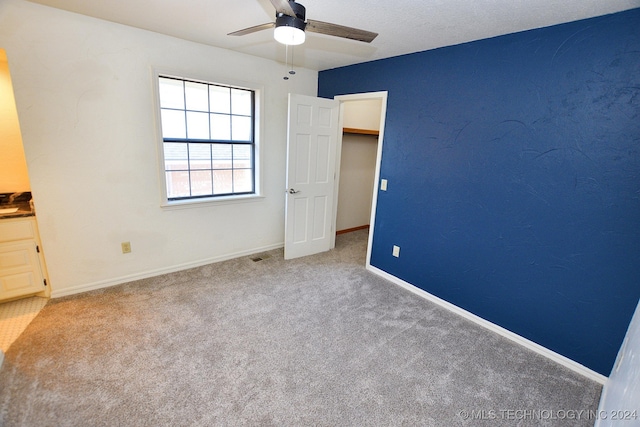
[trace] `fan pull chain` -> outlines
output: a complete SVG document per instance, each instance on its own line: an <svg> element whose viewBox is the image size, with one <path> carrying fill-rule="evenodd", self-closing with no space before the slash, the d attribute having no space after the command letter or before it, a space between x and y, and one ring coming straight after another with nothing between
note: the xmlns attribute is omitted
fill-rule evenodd
<svg viewBox="0 0 640 427"><path fill-rule="evenodd" d="M290 75L295 75L296 73L293 68L294 66L294 47L292 44L291 51L292 51L291 58L291 68L289 72Z"/></svg>
<svg viewBox="0 0 640 427"><path fill-rule="evenodd" d="M294 67L293 63L294 57L293 59L294 49L293 44L291 47L292 54L291 55L291 66L288 72L289 75L295 75L296 73L294 69L292 68ZM284 45L286 46L285 55L285 66L288 70L289 66L289 62L288 61L289 57L288 53L289 47L289 45ZM282 78L285 80L289 80L289 76L286 75Z"/></svg>
<svg viewBox="0 0 640 427"><path fill-rule="evenodd" d="M285 68L288 68L288 51L289 45L285 45ZM283 78L285 80L289 80L289 78L286 74Z"/></svg>

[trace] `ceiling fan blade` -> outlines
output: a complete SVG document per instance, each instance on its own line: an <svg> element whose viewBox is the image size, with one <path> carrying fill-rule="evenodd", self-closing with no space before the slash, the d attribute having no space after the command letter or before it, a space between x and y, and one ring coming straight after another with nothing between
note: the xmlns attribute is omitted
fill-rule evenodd
<svg viewBox="0 0 640 427"><path fill-rule="evenodd" d="M306 24L306 31L324 34L339 37L365 42L370 43L376 38L378 34L373 32L353 28L340 25L323 22L322 21L308 20Z"/></svg>
<svg viewBox="0 0 640 427"><path fill-rule="evenodd" d="M271 22L272 23L267 23L247 28L230 33L227 35L234 36L241 36L249 34L274 27L275 23Z"/></svg>
<svg viewBox="0 0 640 427"><path fill-rule="evenodd" d="M296 15L295 11L294 11L287 0L270 0L270 1L276 10L277 13L282 13L282 14L295 17Z"/></svg>

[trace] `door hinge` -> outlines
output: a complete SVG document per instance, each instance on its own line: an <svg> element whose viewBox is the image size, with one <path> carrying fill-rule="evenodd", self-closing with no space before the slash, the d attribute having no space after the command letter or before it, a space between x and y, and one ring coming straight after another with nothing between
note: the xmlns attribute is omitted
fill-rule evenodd
<svg viewBox="0 0 640 427"><path fill-rule="evenodd" d="M47 286L47 282L46 279L43 279L44 284L45 288Z"/></svg>
<svg viewBox="0 0 640 427"><path fill-rule="evenodd" d="M40 253L39 246L40 245L36 245L36 249L37 253Z"/></svg>

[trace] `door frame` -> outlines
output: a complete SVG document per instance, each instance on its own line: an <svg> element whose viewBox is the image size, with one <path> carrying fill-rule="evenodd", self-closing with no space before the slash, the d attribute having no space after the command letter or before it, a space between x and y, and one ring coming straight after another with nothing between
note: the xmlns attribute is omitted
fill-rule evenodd
<svg viewBox="0 0 640 427"><path fill-rule="evenodd" d="M370 261L373 238L373 232L375 224L375 220L380 177L380 170L384 137L388 92L385 91L362 93L334 96L334 99L340 101L339 112L339 128L336 151L336 168L334 184L334 202L332 224L333 231L331 239L331 249L335 248L338 197L341 161L344 111L344 102L360 100L381 100L380 124L378 140L374 181L369 234L368 239L366 261L366 266L370 267Z"/></svg>

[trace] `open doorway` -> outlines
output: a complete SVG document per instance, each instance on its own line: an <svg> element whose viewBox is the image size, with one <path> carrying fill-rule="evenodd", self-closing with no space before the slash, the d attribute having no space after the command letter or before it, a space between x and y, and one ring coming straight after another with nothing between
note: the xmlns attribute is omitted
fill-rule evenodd
<svg viewBox="0 0 640 427"><path fill-rule="evenodd" d="M355 197L349 197L342 203L341 221L354 221L355 226L341 224L341 230L372 225L375 212L377 185L386 111L387 92L335 96L334 100L289 93L288 120L286 191L285 208L285 260L326 251L335 247L341 162L344 130L349 135L374 136L373 143L369 142L365 174L356 174L344 182L342 187L356 185L359 210L359 218L352 220L348 210L353 210ZM344 175L350 175L351 169L357 169L358 165L349 164L349 157L362 160L357 147L354 151L349 147L350 152L345 156ZM367 264L369 259L372 233L369 233ZM348 126L343 125L346 116Z"/></svg>
<svg viewBox="0 0 640 427"><path fill-rule="evenodd" d="M340 136L337 151L336 184L335 193L335 225L336 234L371 228L375 218L376 196L378 189L379 166L381 157L386 111L387 92L368 93L336 96L335 99L340 101ZM373 233L369 232L367 263L368 263Z"/></svg>
<svg viewBox="0 0 640 427"><path fill-rule="evenodd" d="M35 295L46 298L50 296L42 245L39 238L26 159L7 55L5 49L0 49L0 154L0 217L0 303L6 302Z"/></svg>

